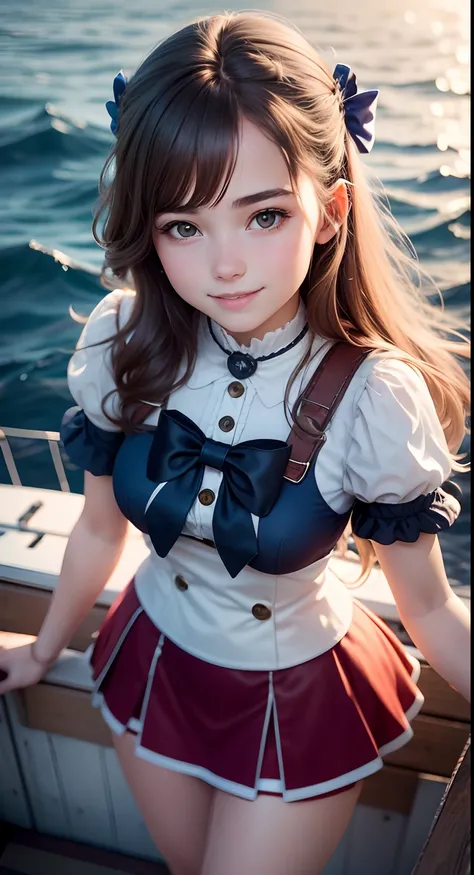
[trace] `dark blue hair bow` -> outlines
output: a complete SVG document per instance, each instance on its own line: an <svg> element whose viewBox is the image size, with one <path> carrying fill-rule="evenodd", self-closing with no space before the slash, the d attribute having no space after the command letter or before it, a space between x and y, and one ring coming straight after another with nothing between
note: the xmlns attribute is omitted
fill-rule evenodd
<svg viewBox="0 0 474 875"><path fill-rule="evenodd" d="M367 153L371 151L375 141L374 128L378 90L372 90L358 93L356 77L349 66L342 64L337 64L333 75L344 97L344 104L345 122L348 130L360 152ZM116 136L118 120L120 99L124 92L128 81L122 69L115 77L113 83L114 101L106 102L106 108L112 120L110 126L112 133Z"/></svg>
<svg viewBox="0 0 474 875"><path fill-rule="evenodd" d="M377 99L379 93L377 89L358 93L356 77L349 66L339 63L335 68L333 75L344 97L344 109L346 126L359 151L364 154L370 152L375 142L374 130Z"/></svg>
<svg viewBox="0 0 474 875"><path fill-rule="evenodd" d="M232 445L207 438L198 426L184 414L175 410L162 410L148 456L147 476L152 482L165 484L149 503L145 516L151 541L159 556L165 557L181 533L188 514L200 490L206 465L223 473L213 516L213 532L216 548L229 574L234 578L258 553L257 540L251 514L261 517L269 514L279 494L292 447L283 441L270 439L256 439Z"/></svg>
<svg viewBox="0 0 474 875"><path fill-rule="evenodd" d="M108 101L105 105L108 113L112 120L110 126L112 133L116 135L118 121L119 107L120 99L124 92L127 84L127 78L121 69L114 79L113 84L114 101Z"/></svg>

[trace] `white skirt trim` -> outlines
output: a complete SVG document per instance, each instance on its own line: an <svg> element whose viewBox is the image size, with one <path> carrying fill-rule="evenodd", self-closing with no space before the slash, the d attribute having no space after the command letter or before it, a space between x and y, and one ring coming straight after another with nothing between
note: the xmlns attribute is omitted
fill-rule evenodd
<svg viewBox="0 0 474 875"><path fill-rule="evenodd" d="M139 721L140 727L141 727L137 738L137 743L138 747L142 747L141 743L145 720L146 713L151 692L152 685L158 661L162 651L165 638L164 634L162 632L161 634L153 656L148 674L147 683L141 709Z"/></svg>
<svg viewBox="0 0 474 875"><path fill-rule="evenodd" d="M256 771L255 787L260 790L260 774L263 762L265 748L270 721L274 707L273 674L270 670L269 675L269 681L267 705L261 739ZM281 786L281 781L277 779L276 783Z"/></svg>
<svg viewBox="0 0 474 875"><path fill-rule="evenodd" d="M406 649L405 654L412 666L412 670L411 677L415 684L417 683L420 677L421 671L421 665L418 659L412 655Z"/></svg>
<svg viewBox="0 0 474 875"><path fill-rule="evenodd" d="M325 793L364 778L383 767L383 761L379 756L371 762L353 771L340 776L332 780L304 788L299 788L289 791L285 790L282 780L270 779L259 779L256 787L252 788L224 778L200 766L171 758L152 751L142 746L138 741L134 753L142 759L173 771L199 778L216 788L248 800L255 801L259 792L264 791L278 794L282 796L283 801L296 801ZM103 718L113 732L122 734L128 728L120 723L112 716L104 701L99 705ZM97 695L103 698L102 694Z"/></svg>
<svg viewBox="0 0 474 875"><path fill-rule="evenodd" d="M273 710L274 728L278 761L280 777L280 791L285 801L290 801L287 797L287 793L285 780L281 740L277 710L276 702L273 689L273 672L271 676L273 704Z"/></svg>
<svg viewBox="0 0 474 875"><path fill-rule="evenodd" d="M143 612L143 608L139 606L129 620L121 634L115 646L104 667L94 683L92 696L94 705L94 698L100 685L104 679L115 659L128 633L139 615ZM91 655L89 653L89 661Z"/></svg>
<svg viewBox="0 0 474 875"><path fill-rule="evenodd" d="M150 667L140 719L131 718L126 725L121 724L111 713L106 704L103 694L98 692L93 693L92 706L100 708L103 718L112 731L119 735L129 729L137 733L135 752L137 756L153 764L159 765L171 770L199 778L214 787L253 802L261 791L281 795L283 802L289 802L303 800L337 790L363 779L380 770L384 765L382 757L402 747L413 737L413 731L409 723L421 709L424 701L423 695L418 691L417 697L405 714L408 726L399 736L379 748L377 757L356 769L324 782L305 787L287 790L285 785L283 759L276 704L273 687L273 672L269 671L269 685L267 705L259 751L255 786L251 787L224 778L203 767L174 759L152 751L141 744L145 716L154 675L165 637L162 633ZM260 775L269 723L273 715L280 775L280 779L262 779ZM407 654L413 666L412 679L417 682L421 669L419 661Z"/></svg>

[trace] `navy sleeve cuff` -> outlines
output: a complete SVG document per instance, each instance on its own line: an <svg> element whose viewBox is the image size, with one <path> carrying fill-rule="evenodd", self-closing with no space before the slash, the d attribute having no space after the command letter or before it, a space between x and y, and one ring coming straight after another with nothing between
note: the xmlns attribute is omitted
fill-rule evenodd
<svg viewBox="0 0 474 875"><path fill-rule="evenodd" d="M115 458L124 439L124 433L115 431L111 432L98 427L89 420L82 409L78 407L72 407L65 412L60 429L60 436L69 459L80 468L89 472L96 476L112 475Z"/></svg>
<svg viewBox="0 0 474 875"><path fill-rule="evenodd" d="M411 501L402 503L388 503L376 502L368 504L356 499L352 515L352 532L358 537L374 541L383 545L389 545L397 541L414 543L422 532L436 534L449 528L456 520L462 507L456 497L440 487L428 494L419 496Z"/></svg>

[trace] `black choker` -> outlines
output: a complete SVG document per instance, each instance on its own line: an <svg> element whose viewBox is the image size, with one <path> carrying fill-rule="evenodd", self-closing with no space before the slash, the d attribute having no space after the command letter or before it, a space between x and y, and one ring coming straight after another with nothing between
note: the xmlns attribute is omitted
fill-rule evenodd
<svg viewBox="0 0 474 875"><path fill-rule="evenodd" d="M230 372L235 378L244 379L250 377L256 372L258 362L266 361L276 357L288 351L299 343L307 333L308 329L308 324L306 324L298 335L290 344L279 350L268 355L255 358L248 353L236 352L232 352L224 347L216 337L212 329L211 319L207 317L208 324L210 333L214 341L220 348L228 356L227 365Z"/></svg>

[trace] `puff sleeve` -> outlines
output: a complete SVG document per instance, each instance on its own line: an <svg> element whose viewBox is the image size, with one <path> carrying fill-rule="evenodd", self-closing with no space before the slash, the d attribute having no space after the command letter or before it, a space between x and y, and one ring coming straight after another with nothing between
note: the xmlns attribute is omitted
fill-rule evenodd
<svg viewBox="0 0 474 875"><path fill-rule="evenodd" d="M115 388L111 365L111 343L102 343L97 346L90 346L115 334L117 329L117 315L120 310L120 324L124 324L124 310L130 312L130 295L121 290L117 290L105 296L93 310L81 334L74 353L69 362L67 374L68 387L77 405L67 410L63 418L60 433L67 454L73 463L97 476L112 474L115 458L124 438L123 432L105 416L101 406L103 398ZM119 411L119 399L116 391L106 402L106 410L115 417Z"/></svg>
<svg viewBox="0 0 474 875"><path fill-rule="evenodd" d="M454 484L444 484L451 472L451 458L442 427L426 383L421 375L403 362L388 357L375 362L357 403L355 420L346 462L343 490L355 498L352 515L352 530L355 535L387 546L397 541L415 542L422 532L436 534L452 525L460 513L460 503L452 492L458 489Z"/></svg>

